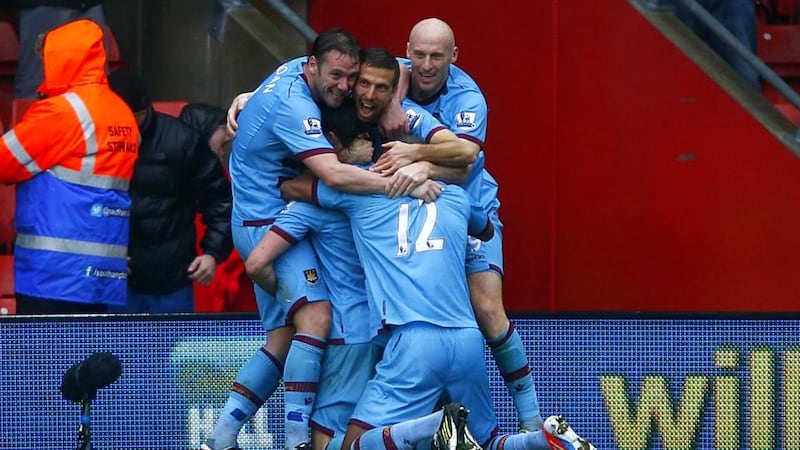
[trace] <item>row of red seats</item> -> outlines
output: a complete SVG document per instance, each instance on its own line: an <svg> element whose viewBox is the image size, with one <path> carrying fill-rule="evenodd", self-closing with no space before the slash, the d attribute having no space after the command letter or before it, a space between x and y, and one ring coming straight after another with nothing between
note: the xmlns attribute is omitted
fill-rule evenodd
<svg viewBox="0 0 800 450"><path fill-rule="evenodd" d="M755 0L757 17L760 22L770 24L796 24L800 18L800 1L796 0Z"/></svg>
<svg viewBox="0 0 800 450"><path fill-rule="evenodd" d="M763 61L795 91L800 93L800 0L756 0L757 50L759 58ZM794 124L800 123L800 112L792 105L770 85L764 83L763 92L766 98Z"/></svg>

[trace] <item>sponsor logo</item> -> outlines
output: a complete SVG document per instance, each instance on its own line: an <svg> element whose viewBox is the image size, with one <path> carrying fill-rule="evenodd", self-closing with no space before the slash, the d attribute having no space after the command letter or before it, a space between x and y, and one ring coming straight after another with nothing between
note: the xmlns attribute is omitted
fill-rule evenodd
<svg viewBox="0 0 800 450"><path fill-rule="evenodd" d="M321 121L317 118L309 117L303 121L303 125L305 130L305 134L311 136L318 136L322 135Z"/></svg>
<svg viewBox="0 0 800 450"><path fill-rule="evenodd" d="M94 217L130 217L130 211L126 209L110 207L99 204L93 204L90 209L90 215Z"/></svg>
<svg viewBox="0 0 800 450"><path fill-rule="evenodd" d="M421 114L417 112L412 109L408 109L406 112L407 117L409 122L409 129L413 130L418 125Z"/></svg>
<svg viewBox="0 0 800 450"><path fill-rule="evenodd" d="M472 129L476 127L476 120L477 114L473 112L461 111L455 116L456 122L456 127L462 129Z"/></svg>

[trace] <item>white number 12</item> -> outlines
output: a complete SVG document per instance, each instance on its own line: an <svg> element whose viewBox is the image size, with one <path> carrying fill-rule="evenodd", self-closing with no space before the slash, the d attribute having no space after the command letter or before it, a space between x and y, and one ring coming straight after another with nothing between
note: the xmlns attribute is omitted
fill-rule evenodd
<svg viewBox="0 0 800 450"><path fill-rule="evenodd" d="M438 216L438 211L436 203L424 203L419 199L419 204L424 204L426 211L424 223L415 241L415 252L423 252L433 250L442 250L444 243L444 239L430 237L436 224ZM397 250L397 256L405 256L409 254L409 216L410 204L404 203L399 206L398 211Z"/></svg>

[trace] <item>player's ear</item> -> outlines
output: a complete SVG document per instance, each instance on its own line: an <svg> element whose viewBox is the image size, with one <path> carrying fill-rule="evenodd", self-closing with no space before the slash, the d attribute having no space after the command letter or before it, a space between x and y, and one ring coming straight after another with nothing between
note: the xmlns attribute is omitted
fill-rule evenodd
<svg viewBox="0 0 800 450"><path fill-rule="evenodd" d="M456 46L454 46L453 51L451 63L455 63L457 61L458 55L458 47Z"/></svg>
<svg viewBox="0 0 800 450"><path fill-rule="evenodd" d="M334 150L338 151L342 149L343 146L337 136L331 131L330 131L326 133L326 137L331 144L334 148Z"/></svg>
<svg viewBox="0 0 800 450"><path fill-rule="evenodd" d="M310 71L313 75L317 75L318 73L318 62L315 56L311 54L308 58L308 59L307 63Z"/></svg>

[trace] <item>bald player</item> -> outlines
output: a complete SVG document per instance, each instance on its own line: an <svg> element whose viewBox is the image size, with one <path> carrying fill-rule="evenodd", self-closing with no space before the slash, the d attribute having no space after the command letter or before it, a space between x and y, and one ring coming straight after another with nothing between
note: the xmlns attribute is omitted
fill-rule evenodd
<svg viewBox="0 0 800 450"><path fill-rule="evenodd" d="M468 179L461 185L473 200L485 208L495 228L494 238L485 243L471 238L467 250L466 268L471 300L478 324L513 399L522 429L532 431L541 429L542 421L530 368L521 338L508 318L503 305L502 292L503 265L502 244L502 225L499 216L498 184L485 168L484 144L487 126L487 104L477 84L466 72L454 65L459 55L453 31L448 24L438 18L428 18L419 22L412 28L407 45L407 59L398 59L410 69L410 80L407 96L433 115L446 127L469 144L478 155ZM407 151L407 147L395 147L384 152L372 169L388 177L405 165L423 159L423 155ZM427 154L426 159L436 159ZM391 109L396 114L398 107Z"/></svg>

